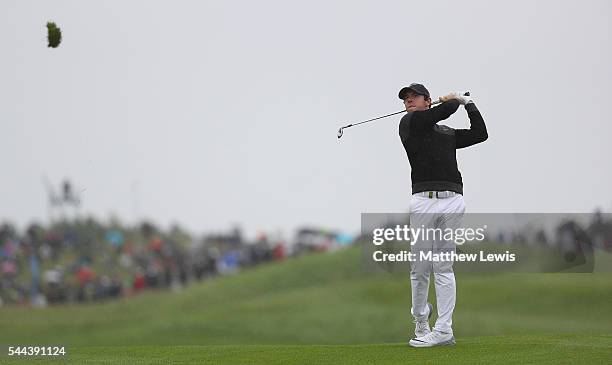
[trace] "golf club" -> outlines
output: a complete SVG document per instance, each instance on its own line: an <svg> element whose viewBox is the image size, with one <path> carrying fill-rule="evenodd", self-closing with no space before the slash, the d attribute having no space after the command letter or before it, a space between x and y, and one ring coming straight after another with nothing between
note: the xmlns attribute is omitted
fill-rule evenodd
<svg viewBox="0 0 612 365"><path fill-rule="evenodd" d="M367 123L376 120L384 118L406 112L406 110L402 110L397 112L386 115L360 122L347 125L343 127L339 128L337 135L338 139L340 139L343 135L343 131L345 128L349 128L357 125ZM431 103L432 106L441 103L439 99ZM466 96L469 96L471 92L466 92L462 95Z"/></svg>

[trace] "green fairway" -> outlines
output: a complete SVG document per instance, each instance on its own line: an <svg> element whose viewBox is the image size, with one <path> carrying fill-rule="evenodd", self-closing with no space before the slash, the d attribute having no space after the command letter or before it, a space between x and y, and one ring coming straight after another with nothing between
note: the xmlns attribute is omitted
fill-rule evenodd
<svg viewBox="0 0 612 365"><path fill-rule="evenodd" d="M463 364L489 364L493 363L516 364L592 364L609 363L612 358L612 336L540 335L538 336L506 336L472 337L459 340L455 347L442 347L427 349L414 349L404 343L369 345L254 345L188 346L75 347L67 358L37 358L35 363L129 363L133 364L172 363L193 364L197 363L210 364L391 364L407 363L428 364L442 363ZM10 363L22 363L33 359L11 359Z"/></svg>
<svg viewBox="0 0 612 365"><path fill-rule="evenodd" d="M454 319L457 346L453 348L413 349L405 346L413 331L410 313L410 286L407 274L370 273L361 269L359 248L355 247L333 254L316 254L245 271L239 274L193 285L178 293L164 292L147 293L136 297L102 304L75 305L37 309L4 307L0 309L0 345L26 345L59 344L67 346L70 361L135 362L149 363L153 360L189 363L197 359L210 363L360 363L396 363L410 360L425 361L446 360L489 363L499 360L521 362L601 363L612 357L612 278L609 273L585 274L509 274L474 273L457 275L458 299Z"/></svg>

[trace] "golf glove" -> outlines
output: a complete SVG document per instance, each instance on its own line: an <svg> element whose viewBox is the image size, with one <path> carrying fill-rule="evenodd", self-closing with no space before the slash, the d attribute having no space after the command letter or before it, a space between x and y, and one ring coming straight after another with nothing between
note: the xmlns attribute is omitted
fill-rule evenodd
<svg viewBox="0 0 612 365"><path fill-rule="evenodd" d="M457 93L454 93L455 99L459 101L462 105L465 105L469 103L473 103L473 101L471 98L471 96L466 96L459 92L455 92Z"/></svg>

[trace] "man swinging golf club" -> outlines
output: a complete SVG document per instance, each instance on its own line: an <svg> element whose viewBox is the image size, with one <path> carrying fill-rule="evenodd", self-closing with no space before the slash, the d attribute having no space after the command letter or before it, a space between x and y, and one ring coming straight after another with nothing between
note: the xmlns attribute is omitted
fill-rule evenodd
<svg viewBox="0 0 612 365"><path fill-rule="evenodd" d="M488 136L483 118L469 95L452 93L440 98L441 104L433 108L429 92L422 84L412 84L401 89L398 97L403 100L407 113L400 121L399 134L411 166L412 194L410 205L410 226L416 228L447 230L459 228L465 209L462 178L457 166L456 149L468 147L486 140ZM455 243L434 234L433 238L412 242L411 250L417 259L411 263L412 312L415 322L415 337L408 343L415 347L426 347L455 344L452 327L452 316L456 299L456 288L452 260L440 261L425 258L420 254L429 252L434 254L455 251ZM454 129L437 123L450 117L460 105L464 105L470 121L470 129ZM433 311L432 305L427 302L430 276L432 270L434 275L438 318L432 331L428 321Z"/></svg>

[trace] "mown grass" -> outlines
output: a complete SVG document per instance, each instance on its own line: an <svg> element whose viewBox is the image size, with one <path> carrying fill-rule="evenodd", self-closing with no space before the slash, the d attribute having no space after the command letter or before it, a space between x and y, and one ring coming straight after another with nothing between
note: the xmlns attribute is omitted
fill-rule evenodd
<svg viewBox="0 0 612 365"><path fill-rule="evenodd" d="M583 274L531 274L457 273L458 297L454 323L457 346L453 349L424 350L436 355L419 358L423 354L405 346L413 331L410 314L410 285L407 273L374 273L361 269L359 248L352 248L333 254L319 254L248 270L234 276L220 278L189 287L179 293L163 292L147 293L133 298L100 304L60 306L43 309L15 308L3 307L0 311L0 345L62 344L67 346L70 359L87 361L106 358L111 362L165 359L188 362L192 355L218 363L243 363L247 362L284 363L281 359L294 359L293 363L360 363L347 360L355 356L365 362L373 355L383 364L413 359L421 362L461 353L465 360L493 361L497 358L508 362L510 354L525 351L525 363L528 355L541 360L548 356L551 362L564 359L573 363L572 351L582 354L576 361L610 355L612 327L612 278L609 273Z"/></svg>

